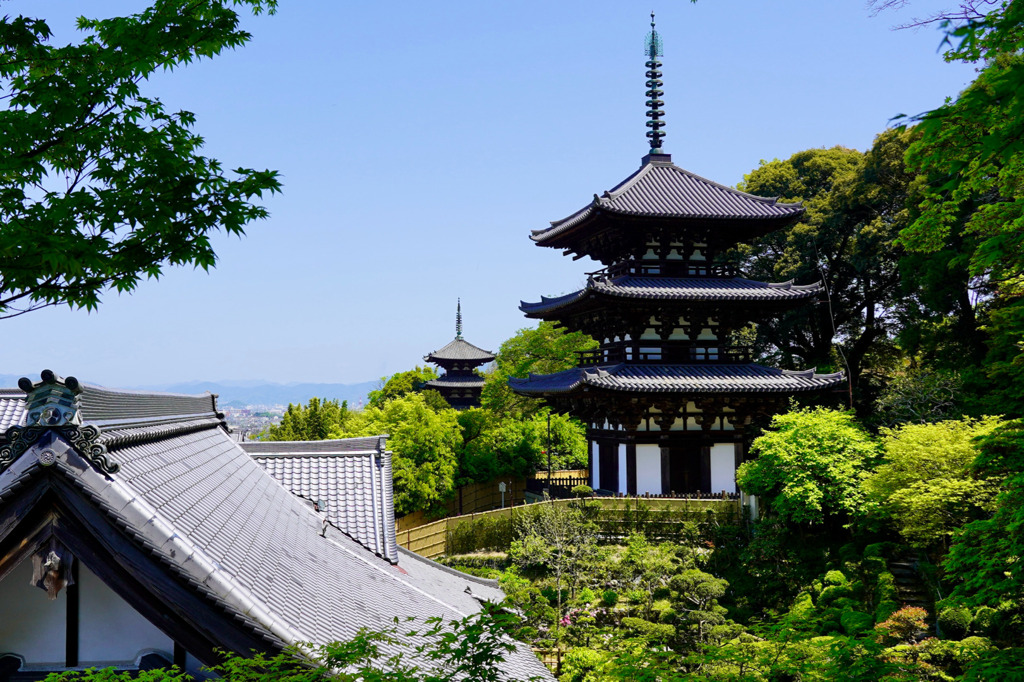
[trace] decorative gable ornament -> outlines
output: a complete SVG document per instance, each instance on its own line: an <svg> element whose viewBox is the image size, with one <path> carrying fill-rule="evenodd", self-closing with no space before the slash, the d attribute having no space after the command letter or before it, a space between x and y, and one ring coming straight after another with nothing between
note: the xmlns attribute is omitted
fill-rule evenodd
<svg viewBox="0 0 1024 682"><path fill-rule="evenodd" d="M7 443L0 447L0 473L11 465L46 433L52 431L62 437L96 468L107 474L116 473L120 467L108 457L106 446L98 442L99 429L92 425L82 425L79 397L82 392L82 386L75 377L60 377L50 370L43 370L40 382L34 382L24 377L19 380L18 385L26 394L26 424L22 426L12 426L5 432ZM57 457L50 449L40 452L40 463L46 466L52 465Z"/></svg>

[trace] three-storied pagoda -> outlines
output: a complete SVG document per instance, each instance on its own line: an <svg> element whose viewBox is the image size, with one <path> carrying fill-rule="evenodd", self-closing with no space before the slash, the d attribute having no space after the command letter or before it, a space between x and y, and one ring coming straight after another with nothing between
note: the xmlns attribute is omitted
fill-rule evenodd
<svg viewBox="0 0 1024 682"><path fill-rule="evenodd" d="M844 382L843 375L774 369L753 363L750 349L734 345L737 331L795 305L809 304L823 292L821 284L765 283L742 278L735 264L721 262L720 256L737 245L791 224L805 212L803 206L751 195L707 180L677 166L662 149L661 39L654 29L653 15L647 42L647 122L650 150L636 172L574 214L532 234L536 244L601 262L606 268L590 274L585 288L570 294L519 306L528 318L555 321L570 331L582 331L600 341L599 349L582 353L578 367L558 373L510 380L510 386L520 394L544 398L554 409L572 414L587 423L592 487L627 494L736 493L735 470L745 457L745 431L753 416L781 411L790 395L833 388Z"/></svg>
<svg viewBox="0 0 1024 682"><path fill-rule="evenodd" d="M442 348L424 356L424 360L442 367L446 372L438 378L427 382L425 388L437 390L452 407L459 410L479 406L484 378L475 372L475 368L496 360L493 354L465 341L462 336L461 300L457 304L456 327L455 339Z"/></svg>

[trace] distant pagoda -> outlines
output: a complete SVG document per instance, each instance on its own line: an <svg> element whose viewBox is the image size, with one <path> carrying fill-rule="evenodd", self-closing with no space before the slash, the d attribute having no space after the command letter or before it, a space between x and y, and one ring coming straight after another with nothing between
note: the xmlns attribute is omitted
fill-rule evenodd
<svg viewBox="0 0 1024 682"><path fill-rule="evenodd" d="M753 363L751 349L734 345L735 333L753 322L767 320L790 308L813 302L823 291L821 284L765 283L742 278L735 264L720 262L719 257L737 245L790 225L805 212L802 206L754 196L705 179L677 166L662 149L661 38L654 29L654 13L646 46L649 151L638 171L573 214L531 235L536 244L601 262L606 268L590 274L583 290L519 306L528 318L554 321L570 331L582 331L600 341L600 348L582 353L578 367L558 373L508 381L518 394L544 398L554 409L574 415L587 423L592 487L617 493L644 494L736 493L735 470L745 457L746 431L753 417L779 412L793 394L833 389L844 382L843 375L774 369Z"/></svg>
<svg viewBox="0 0 1024 682"><path fill-rule="evenodd" d="M474 369L496 359L493 354L465 341L462 337L461 301L459 299L457 306L455 339L442 348L431 353L424 357L425 361L438 365L446 371L440 378L428 381L424 388L437 390L452 407L459 410L479 406L484 379Z"/></svg>

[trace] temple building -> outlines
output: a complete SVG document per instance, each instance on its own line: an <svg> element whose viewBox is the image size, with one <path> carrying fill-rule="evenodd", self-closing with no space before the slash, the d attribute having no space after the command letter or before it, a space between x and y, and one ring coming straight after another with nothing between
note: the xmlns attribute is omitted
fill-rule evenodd
<svg viewBox="0 0 1024 682"><path fill-rule="evenodd" d="M822 284L766 283L742 278L736 264L722 260L733 247L794 223L804 212L803 206L750 195L703 178L673 164L671 156L662 150L661 38L654 29L653 16L647 43L647 133L650 149L637 171L575 213L531 235L536 244L600 262L605 268L589 274L585 287L572 293L519 306L528 318L554 321L569 331L582 331L600 341L599 349L582 353L578 367L557 373L510 380L510 385L518 394L544 398L554 409L574 415L587 424L592 488L617 493L648 494L736 493L735 471L744 458L751 418L781 411L793 394L834 389L845 382L842 374L816 374L814 370L788 371L754 364L751 349L737 345L737 333L793 306L812 304L823 292Z"/></svg>
<svg viewBox="0 0 1024 682"><path fill-rule="evenodd" d="M254 651L273 654L291 646L310 654L310 647L354 637L362 628L382 632L401 618L416 616L418 626L437 616L447 622L479 612L482 603L505 598L497 582L462 574L397 546L392 501L392 456L383 437L241 445L232 439L213 395L185 395L114 390L88 385L46 370L38 382L23 378L16 389L0 389L0 682L36 682L52 672L93 667L131 672L174 665L205 680L200 668L220 662L219 650L246 656ZM554 679L528 647L520 646L500 664L502 680ZM382 658L397 655L435 675L444 672L415 648L423 641L403 633L380 644Z"/></svg>
<svg viewBox="0 0 1024 682"><path fill-rule="evenodd" d="M459 410L479 406L481 393L484 383L484 378L476 372L476 368L495 360L495 355L465 341L462 336L461 300L457 305L456 338L442 348L424 356L424 360L437 365L445 370L444 374L438 378L428 382L424 387L438 391L451 407Z"/></svg>

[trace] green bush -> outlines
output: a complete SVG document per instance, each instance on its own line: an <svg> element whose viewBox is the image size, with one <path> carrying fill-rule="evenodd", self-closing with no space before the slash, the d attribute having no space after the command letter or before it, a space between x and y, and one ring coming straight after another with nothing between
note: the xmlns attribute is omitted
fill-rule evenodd
<svg viewBox="0 0 1024 682"><path fill-rule="evenodd" d="M594 602L597 597L593 590L588 587L584 587L578 592L577 598L580 603L588 605Z"/></svg>
<svg viewBox="0 0 1024 682"><path fill-rule="evenodd" d="M848 543L840 547L839 552L840 563L857 563L860 559L860 554L855 543Z"/></svg>
<svg viewBox="0 0 1024 682"><path fill-rule="evenodd" d="M845 575L840 571L836 570L832 570L827 572L823 579L824 586L836 586L847 585L849 581Z"/></svg>
<svg viewBox="0 0 1024 682"><path fill-rule="evenodd" d="M618 604L619 598L618 593L612 590L607 590L601 593L601 602L603 606L610 608L614 607Z"/></svg>
<svg viewBox="0 0 1024 682"><path fill-rule="evenodd" d="M587 682L593 679L591 673L607 660L607 654L593 649L580 647L571 649L566 653L562 660L562 674L559 679L562 682Z"/></svg>
<svg viewBox="0 0 1024 682"><path fill-rule="evenodd" d="M879 603L875 610L875 619L878 624L887 620L896 612L900 609L900 603L895 601L888 600Z"/></svg>
<svg viewBox="0 0 1024 682"><path fill-rule="evenodd" d="M893 543L887 542L880 543L877 543L866 546L863 555L866 558L880 558L884 559L887 556L889 556L893 547Z"/></svg>
<svg viewBox="0 0 1024 682"><path fill-rule="evenodd" d="M511 516L504 515L480 516L472 521L465 521L449 529L446 535L446 555L466 554L485 549L504 551L508 551L514 537L513 523Z"/></svg>
<svg viewBox="0 0 1024 682"><path fill-rule="evenodd" d="M986 606L982 606L977 609L974 614L971 625L971 631L980 635L989 636L995 631L999 614L996 609Z"/></svg>
<svg viewBox="0 0 1024 682"><path fill-rule="evenodd" d="M573 487L570 491L573 497L580 498L592 497L594 493L593 489L587 485L578 485Z"/></svg>
<svg viewBox="0 0 1024 682"><path fill-rule="evenodd" d="M966 668L983 657L987 653L995 648L988 638L974 636L965 638L956 644L954 650L954 658L960 665Z"/></svg>
<svg viewBox="0 0 1024 682"><path fill-rule="evenodd" d="M848 610L843 612L840 618L840 622L845 633L850 636L854 636L872 629L875 623L874 617L870 614L852 610Z"/></svg>
<svg viewBox="0 0 1024 682"><path fill-rule="evenodd" d="M622 618L622 625L634 631L648 639L657 641L669 639L675 636L676 630L674 626L667 624L654 623L638 618L630 617Z"/></svg>
<svg viewBox="0 0 1024 682"><path fill-rule="evenodd" d="M824 588L821 593L817 601L817 606L821 608L830 606L837 600L841 598L852 598L853 592L848 585L832 585Z"/></svg>
<svg viewBox="0 0 1024 682"><path fill-rule="evenodd" d="M867 557L863 560L862 565L863 571L869 576L876 577L888 570L887 564L884 558L878 557Z"/></svg>
<svg viewBox="0 0 1024 682"><path fill-rule="evenodd" d="M667 608L659 612L658 621L666 624L675 624L679 618L678 614L673 608Z"/></svg>
<svg viewBox="0 0 1024 682"><path fill-rule="evenodd" d="M938 619L938 624L944 638L956 640L962 640L967 634L972 620L970 611L963 607L954 607L944 608L940 613Z"/></svg>
<svg viewBox="0 0 1024 682"><path fill-rule="evenodd" d="M898 588L896 587L895 578L892 573L887 571L879 574L876 582L875 597L875 602L879 604L888 601L898 601L899 597Z"/></svg>

